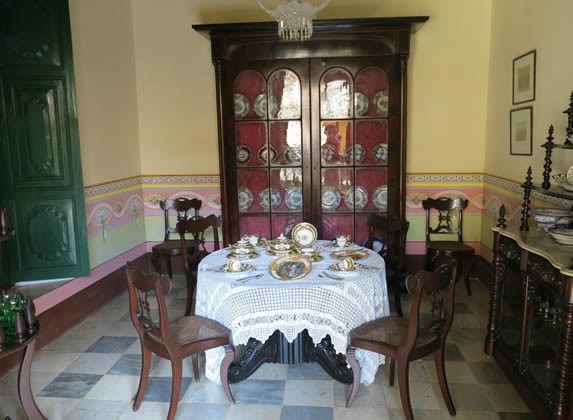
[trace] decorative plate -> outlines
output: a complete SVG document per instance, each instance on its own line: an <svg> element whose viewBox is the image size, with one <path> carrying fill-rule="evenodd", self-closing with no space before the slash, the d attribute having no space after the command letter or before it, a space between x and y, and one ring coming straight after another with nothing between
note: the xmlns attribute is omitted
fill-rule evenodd
<svg viewBox="0 0 573 420"><path fill-rule="evenodd" d="M312 263L306 258L300 255L294 254L290 255L286 255L278 258L272 262L269 268L270 274L275 278L279 280L284 280L286 281L299 279L307 275L312 270Z"/></svg>
<svg viewBox="0 0 573 420"><path fill-rule="evenodd" d="M250 106L248 98L244 95L237 92L234 96L234 110L236 119L242 119L248 114Z"/></svg>
<svg viewBox="0 0 573 420"><path fill-rule="evenodd" d="M360 249L356 249L358 250L345 250L335 251L330 254L330 256L336 259L341 260L342 260L347 257L351 257L355 260L364 259L362 258L367 258L369 255L368 251Z"/></svg>
<svg viewBox="0 0 573 420"><path fill-rule="evenodd" d="M388 157L388 145L384 143L380 143L375 145L372 152L373 156L373 159L378 163L387 163Z"/></svg>
<svg viewBox="0 0 573 420"><path fill-rule="evenodd" d="M366 150L363 145L357 143L354 147L350 147L346 150L345 154L346 160L350 163L354 162L353 161L353 157L355 159L356 163L361 163L365 160L366 156Z"/></svg>
<svg viewBox="0 0 573 420"><path fill-rule="evenodd" d="M250 148L244 145L239 145L241 146L237 146L237 162L240 164L244 165L251 161L252 153L250 149Z"/></svg>
<svg viewBox="0 0 573 420"><path fill-rule="evenodd" d="M339 207L341 202L342 198L340 191L336 187L332 186L324 186L322 190L322 194L321 198L322 208L328 210L333 210Z"/></svg>
<svg viewBox="0 0 573 420"><path fill-rule="evenodd" d="M377 92L373 99L373 101L377 114L381 116L387 116L388 114L388 91L386 90L382 90L378 92Z"/></svg>
<svg viewBox="0 0 573 420"><path fill-rule="evenodd" d="M349 189L346 193L344 197L344 201L347 207L351 210L354 206L357 209L363 209L367 205L368 201L368 193L366 189L362 186L358 186L353 189Z"/></svg>
<svg viewBox="0 0 573 420"><path fill-rule="evenodd" d="M321 153L323 161L327 163L334 163L338 160L338 156L337 149L334 145L327 143L326 143L321 146Z"/></svg>
<svg viewBox="0 0 573 420"><path fill-rule="evenodd" d="M312 245L316 242L318 235L316 227L311 224L306 222L303 222L296 225L295 226L292 231L292 239L298 247L304 248L313 246Z"/></svg>
<svg viewBox="0 0 573 420"><path fill-rule="evenodd" d="M375 207L379 209L384 211L387 210L387 185L383 185L376 188L372 196Z"/></svg>
<svg viewBox="0 0 573 420"><path fill-rule="evenodd" d="M230 259L233 258L241 260L248 260L256 258L260 256L261 255L254 251L253 252L245 254L239 254L231 252L226 257Z"/></svg>
<svg viewBox="0 0 573 420"><path fill-rule="evenodd" d="M253 195L250 189L246 187L240 186L239 185L238 194L238 203L239 209L240 211L244 211L248 210L251 206L253 202Z"/></svg>
<svg viewBox="0 0 573 420"><path fill-rule="evenodd" d="M360 92L356 92L355 95L355 113L357 116L361 116L365 115L368 111L368 101L369 103L368 97L364 94Z"/></svg>
<svg viewBox="0 0 573 420"><path fill-rule="evenodd" d="M302 159L302 154L301 147L299 146L287 146L284 151L285 157L285 161L289 164L300 163Z"/></svg>
<svg viewBox="0 0 573 420"><path fill-rule="evenodd" d="M302 191L301 187L294 187L287 190L285 194L285 204L289 209L294 210L298 210L302 209L302 205L303 201Z"/></svg>
<svg viewBox="0 0 573 420"><path fill-rule="evenodd" d="M282 201L280 193L276 190L272 188L266 188L260 192L258 198L260 206L264 209L269 209L270 206L274 210L279 207Z"/></svg>
<svg viewBox="0 0 573 420"><path fill-rule="evenodd" d="M346 258L347 257L352 257L353 260L360 260L364 258L368 258L368 251L367 251L363 249L347 249L349 250L337 251L331 252L330 255L332 258L336 258L338 260L342 260Z"/></svg>
<svg viewBox="0 0 573 420"><path fill-rule="evenodd" d="M267 93L261 93L255 98L254 105L254 110L257 116L261 118L266 118L267 114ZM276 97L270 94L270 115L272 116L276 114L278 105Z"/></svg>
<svg viewBox="0 0 573 420"><path fill-rule="evenodd" d="M336 274L349 275L356 274L360 271L364 269L364 266L360 264L355 264L355 267L351 270L342 270L339 266L338 264L333 264L329 265L328 270L335 272Z"/></svg>
<svg viewBox="0 0 573 420"><path fill-rule="evenodd" d="M278 154L277 150L274 146L265 144L258 151L258 157L261 162L266 165L268 162L270 156L270 160L271 164L276 163L276 162L278 158Z"/></svg>
<svg viewBox="0 0 573 420"><path fill-rule="evenodd" d="M233 271L229 270L228 266L225 264L215 269L215 271L222 272L223 272L230 275L237 274L243 274L251 271L255 268L252 265L248 264L241 264L240 270L236 271ZM248 254L246 255L250 255L252 254ZM236 255L233 256L236 257Z"/></svg>

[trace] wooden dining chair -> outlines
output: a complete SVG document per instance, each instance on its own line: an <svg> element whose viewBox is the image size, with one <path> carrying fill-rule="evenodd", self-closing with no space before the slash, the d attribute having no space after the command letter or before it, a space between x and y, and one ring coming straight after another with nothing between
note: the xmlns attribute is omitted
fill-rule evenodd
<svg viewBox="0 0 573 420"><path fill-rule="evenodd" d="M475 262L475 252L472 247L464 243L463 236L463 213L468 205L468 200L460 198L440 197L436 199L428 198L421 202L426 214L426 248L425 269L430 270L436 266L436 262L442 257L454 258L457 263L457 280L464 279L467 292L470 297L472 293L469 280L469 276Z"/></svg>
<svg viewBox="0 0 573 420"><path fill-rule="evenodd" d="M216 321L198 316L186 316L170 321L164 295L170 290L171 283L169 279L156 272L145 274L128 261L126 268L129 298L130 316L139 336L142 352L142 363L139 386L134 401L133 410L137 412L144 397L149 377L152 352L171 361L172 375L172 385L170 403L167 420L174 419L177 409L181 390L182 378L182 359L192 356L194 379L198 382L200 377L197 355L201 352L221 346L225 347L225 356L220 367L220 372L223 389L230 403L235 403L228 381L228 369L234 358L234 350L230 342L230 332L227 328Z"/></svg>
<svg viewBox="0 0 573 420"><path fill-rule="evenodd" d="M456 261L441 265L433 272L421 271L407 278L407 287L413 298L408 320L394 316L388 316L367 322L350 331L349 338L349 347L345 355L353 373L353 381L346 406L350 407L358 389L360 381L360 366L355 356L355 350L359 348L383 354L390 358L390 386L394 383L395 362L398 364L398 378L401 401L406 419L413 419L409 388L409 362L433 353L440 388L450 414L454 416L456 412L448 387L445 369L445 342L453 321Z"/></svg>
<svg viewBox="0 0 573 420"><path fill-rule="evenodd" d="M378 214L370 214L367 219L368 231L368 239L366 244L367 248L375 250L375 238L381 241L381 248L377 251L384 259L385 263L387 284L388 284L394 296L394 304L396 311L399 316L403 316L401 304L401 293L405 277L407 273L405 261L405 256L406 238L410 223L404 219L392 218L384 217Z"/></svg>
<svg viewBox="0 0 573 420"><path fill-rule="evenodd" d="M205 243L211 229L212 233L212 238L213 250L220 250L220 245L218 231L222 224L222 217L212 214L207 217L195 220L191 219L180 221L177 225L177 230L180 236L180 248L183 256L187 286L187 298L185 315L194 314L194 296L197 283L197 272L199 264L204 257L210 254ZM191 239L193 246L188 245Z"/></svg>
<svg viewBox="0 0 573 420"><path fill-rule="evenodd" d="M179 239L171 239L171 236L177 232L176 227L176 223L182 220L186 220L190 218L195 219L200 218L199 211L202 205L202 201L196 198L190 199L184 197L180 197L172 200L160 200L160 206L164 213L164 241L152 247L152 263L156 271L161 273L161 269L160 258L165 258L167 262L167 271L170 278L173 276L171 257L180 256L181 252L180 243ZM192 242L188 246L193 247Z"/></svg>

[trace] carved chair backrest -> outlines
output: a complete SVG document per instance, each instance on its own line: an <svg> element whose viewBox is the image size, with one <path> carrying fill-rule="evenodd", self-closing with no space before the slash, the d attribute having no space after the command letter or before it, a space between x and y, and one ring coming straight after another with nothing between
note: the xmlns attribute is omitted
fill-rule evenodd
<svg viewBox="0 0 573 420"><path fill-rule="evenodd" d="M374 238L378 238L382 240L382 249L378 252L385 260L386 265L395 270L399 271L405 268L406 238L410 223L406 219L390 218L375 214L370 214L367 219L368 231L368 235L367 248L374 249Z"/></svg>
<svg viewBox="0 0 573 420"><path fill-rule="evenodd" d="M432 334L440 341L444 342L453 322L456 266L455 260L451 259L447 263L439 265L433 272L421 271L409 277L406 282L408 290L412 297L412 303L409 318L409 327L405 347L412 349L419 335L426 334Z"/></svg>
<svg viewBox="0 0 573 420"><path fill-rule="evenodd" d="M200 218L199 211L202 205L202 201L196 198L189 199L184 197L178 197L180 198L165 200L161 200L159 204L164 213L164 224L165 228L164 237L164 241L168 241L171 237L172 234L177 233L176 224L177 222L191 218L195 219ZM174 214L176 223L172 223L172 218Z"/></svg>
<svg viewBox="0 0 573 420"><path fill-rule="evenodd" d="M444 240L455 240L459 242L463 242L463 211L468 207L468 200L462 198L440 197L436 199L430 198L421 201L426 214L426 242L430 242L437 239L441 234Z"/></svg>
<svg viewBox="0 0 573 420"><path fill-rule="evenodd" d="M169 278L161 276L156 272L144 273L131 262L127 262L126 272L127 278L129 300L130 314L131 319L142 341L145 335L159 343L164 345L169 348L175 345L169 325L168 309L165 300L165 295L169 293L171 286Z"/></svg>

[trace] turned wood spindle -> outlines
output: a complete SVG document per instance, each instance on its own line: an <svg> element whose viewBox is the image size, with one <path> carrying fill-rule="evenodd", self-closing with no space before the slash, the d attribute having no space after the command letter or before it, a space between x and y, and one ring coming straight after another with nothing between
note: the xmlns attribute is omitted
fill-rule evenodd
<svg viewBox="0 0 573 420"><path fill-rule="evenodd" d="M499 209L499 215L498 222L496 226L502 228L506 228L506 221L505 217L506 209L504 204L502 204Z"/></svg>
<svg viewBox="0 0 573 420"><path fill-rule="evenodd" d="M566 129L566 138L564 142L565 145L573 145L572 139L573 137L573 90L570 97L570 101L569 108L564 111L563 112L563 113L568 114L568 125Z"/></svg>
<svg viewBox="0 0 573 420"><path fill-rule="evenodd" d="M532 171L531 166L529 166L524 184L521 185L524 189L524 195L521 216L520 230L525 231L529 231L529 225L528 221L530 216L530 212L531 192L533 186L532 181Z"/></svg>
<svg viewBox="0 0 573 420"><path fill-rule="evenodd" d="M5 340L5 333L4 329L0 324L0 350L3 348L3 344Z"/></svg>
<svg viewBox="0 0 573 420"><path fill-rule="evenodd" d="M18 341L23 341L26 335L26 327L23 312L21 311L15 311L14 326L16 337Z"/></svg>
<svg viewBox="0 0 573 420"><path fill-rule="evenodd" d="M544 168L543 173L543 180L541 185L543 189L547 190L551 187L550 179L550 175L552 171L552 162L551 158L554 145L554 139L553 135L554 129L553 125L549 126L547 141L541 146L545 148Z"/></svg>

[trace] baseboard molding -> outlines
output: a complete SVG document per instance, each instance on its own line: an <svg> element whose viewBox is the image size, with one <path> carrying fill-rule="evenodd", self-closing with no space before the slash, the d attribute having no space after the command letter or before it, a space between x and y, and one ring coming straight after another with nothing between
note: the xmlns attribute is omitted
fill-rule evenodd
<svg viewBox="0 0 573 420"><path fill-rule="evenodd" d="M103 277L98 281L38 315L40 326L40 333L36 345L36 351L41 349L60 337L67 331L80 323L111 300L126 290L127 285L124 268L120 267ZM2 364L0 368L0 377L18 366L21 356L21 352L2 358ZM149 254L144 254L134 260L136 264L148 267L150 259Z"/></svg>

